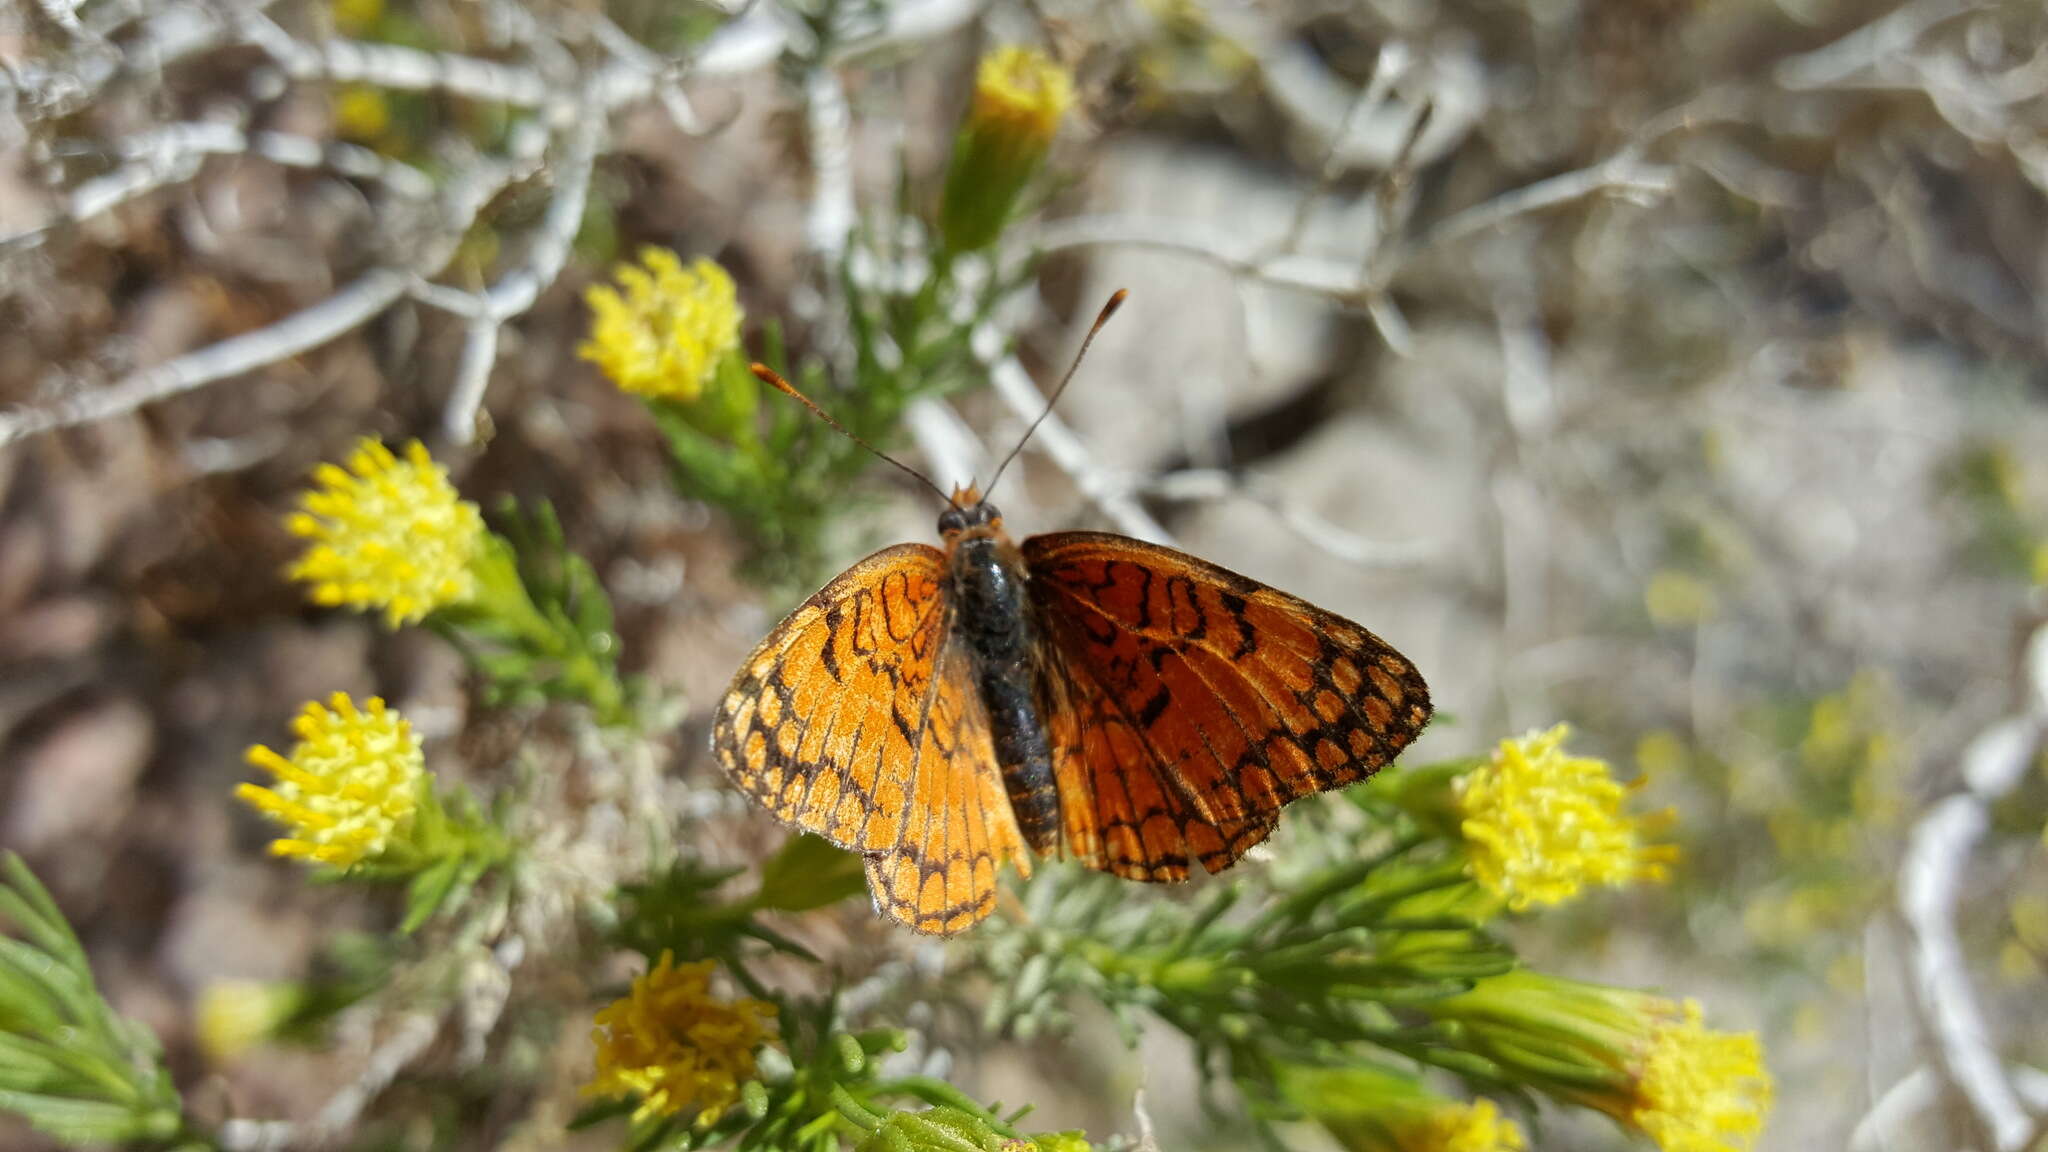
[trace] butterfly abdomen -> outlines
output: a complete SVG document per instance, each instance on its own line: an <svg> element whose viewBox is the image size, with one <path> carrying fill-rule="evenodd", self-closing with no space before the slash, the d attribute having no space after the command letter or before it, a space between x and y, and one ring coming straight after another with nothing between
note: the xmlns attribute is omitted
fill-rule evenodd
<svg viewBox="0 0 2048 1152"><path fill-rule="evenodd" d="M1022 568L997 537L981 536L962 539L954 548L951 567L956 599L951 628L972 655L976 687L988 714L993 746L1020 833L1034 851L1047 854L1057 842L1060 824L1059 802L1045 723L1037 691L1037 639Z"/></svg>

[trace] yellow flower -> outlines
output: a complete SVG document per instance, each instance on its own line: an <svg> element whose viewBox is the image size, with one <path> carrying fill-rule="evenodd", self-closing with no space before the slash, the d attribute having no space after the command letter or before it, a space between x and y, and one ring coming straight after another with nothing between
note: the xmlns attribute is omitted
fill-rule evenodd
<svg viewBox="0 0 2048 1152"><path fill-rule="evenodd" d="M1417 1121L1396 1127L1394 1131L1395 1145L1401 1152L1522 1152L1527 1146L1519 1126L1500 1115L1493 1102L1482 1098L1469 1103L1443 1102L1429 1114Z"/></svg>
<svg viewBox="0 0 2048 1152"><path fill-rule="evenodd" d="M774 1005L744 997L730 1003L714 998L708 989L714 962L702 961L675 966L666 950L653 968L634 981L628 995L601 1010L595 1018L596 1076L584 1089L585 1095L615 1097L637 1095L641 1099L633 1120L673 1115L694 1104L697 1124L710 1124L738 1099L741 1085L755 1076L755 1051L768 1036L764 1020L775 1015Z"/></svg>
<svg viewBox="0 0 2048 1152"><path fill-rule="evenodd" d="M940 205L939 231L948 252L972 252L993 244L1009 221L1019 198L1039 168L1075 95L1072 80L1066 71L1045 55L1027 47L1009 46L993 50L980 62L971 108L955 142Z"/></svg>
<svg viewBox="0 0 2048 1152"><path fill-rule="evenodd" d="M364 438L343 468L324 463L314 473L316 488L301 496L301 510L286 520L288 531L313 543L287 573L289 577L312 585L312 599L321 605L383 610L389 627L417 621L438 608L468 600L476 587L471 567L482 548L485 531L477 506L459 498L443 470L416 440L406 446L401 460L376 439Z"/></svg>
<svg viewBox="0 0 2048 1152"><path fill-rule="evenodd" d="M1683 1003L1682 1014L1653 1025L1639 1074L1629 1122L1651 1137L1664 1152L1727 1152L1752 1148L1772 1103L1773 1087L1762 1061L1761 1046L1753 1033L1729 1034L1704 1029L1701 1007L1690 998Z"/></svg>
<svg viewBox="0 0 2048 1152"><path fill-rule="evenodd" d="M1605 761L1567 756L1560 747L1570 731L1562 724L1550 730L1502 741L1492 759L1458 780L1455 793L1473 874L1480 885L1518 911L1532 904L1557 904L1572 898L1587 884L1621 885L1637 880L1663 881L1676 854L1675 846L1644 844L1644 836L1669 817L1667 813L1635 818L1622 809L1630 788L1613 781Z"/></svg>
<svg viewBox="0 0 2048 1152"><path fill-rule="evenodd" d="M637 395L688 402L700 396L724 357L738 348L742 315L731 276L715 262L699 258L686 269L672 251L650 246L641 252L640 265L622 264L614 272L622 291L606 285L591 285L584 297L593 314L590 336L579 348L579 356L595 363L621 389Z"/></svg>
<svg viewBox="0 0 2048 1152"><path fill-rule="evenodd" d="M1713 590L1698 577L1678 569L1665 568L1655 571L1645 589L1644 596L1646 611L1655 625L1666 628L1696 625L1713 614L1715 603Z"/></svg>
<svg viewBox="0 0 2048 1152"><path fill-rule="evenodd" d="M236 788L236 797L289 829L291 834L272 842L271 853L345 869L383 854L412 823L425 773L420 740L404 718L373 696L361 711L345 693L336 692L326 707L310 701L291 725L297 740L289 759L261 745L249 749L248 762L269 772L278 782L272 789L245 782Z"/></svg>
<svg viewBox="0 0 2048 1152"><path fill-rule="evenodd" d="M371 143L383 138L392 126L389 103L383 92L377 88L350 84L336 94L334 106L335 129L340 136L360 142Z"/></svg>
<svg viewBox="0 0 2048 1152"><path fill-rule="evenodd" d="M385 0L332 0L331 11L337 30L347 35L359 36L369 32L382 21L385 14Z"/></svg>
<svg viewBox="0 0 2048 1152"><path fill-rule="evenodd" d="M998 47L984 56L978 67L971 114L971 127L997 127L1047 144L1057 132L1061 120L1074 101L1074 87L1069 73L1045 54L1026 46Z"/></svg>
<svg viewBox="0 0 2048 1152"><path fill-rule="evenodd" d="M299 986L289 983L242 980L222 980L208 984L201 993L196 1012L196 1034L201 1049L214 1064L223 1065L271 1037L304 1001L305 993Z"/></svg>
<svg viewBox="0 0 2048 1152"><path fill-rule="evenodd" d="M1292 1066L1282 1069L1278 1084L1286 1098L1325 1128L1341 1146L1354 1152L1521 1152L1526 1146L1518 1125L1500 1116L1492 1101L1481 1099L1467 1103L1446 1099L1429 1092L1419 1080L1367 1065L1324 1067Z"/></svg>
<svg viewBox="0 0 2048 1152"><path fill-rule="evenodd" d="M1748 1152L1771 1109L1773 1090L1756 1036L1706 1030L1696 1001L1676 1002L1642 992L1571 981L1522 969L1477 981L1470 990L1419 1006L1433 1017L1461 1025L1464 1045L1499 1065L1504 1076L1571 1103L1601 1111L1651 1137L1666 1152Z"/></svg>

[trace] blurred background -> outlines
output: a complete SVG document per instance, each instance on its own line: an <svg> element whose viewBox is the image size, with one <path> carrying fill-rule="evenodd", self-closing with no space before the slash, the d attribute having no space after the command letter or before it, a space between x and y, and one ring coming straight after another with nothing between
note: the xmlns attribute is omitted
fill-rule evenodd
<svg viewBox="0 0 2048 1152"><path fill-rule="evenodd" d="M810 564L764 562L733 515L672 482L660 428L577 352L590 327L582 292L647 243L719 261L734 277L754 348L771 318L827 385L855 362L847 301L892 272L879 254L936 193L983 49L1037 42L1076 78L1043 195L1000 242L1014 290L978 316L962 378L910 401L891 443L943 485L988 473L1027 423L1112 288L1132 293L1000 495L1014 533L1097 527L1161 539L1363 622L1415 659L1442 709L1421 753L1459 756L1555 721L1674 811L1682 861L1670 883L1588 900L1514 937L1525 953L1581 977L1700 996L1725 1028L1761 1031L1779 1094L1763 1149L2028 1148L2048 1107L2048 787L2039 750L2048 714L2048 294L2048 11L2029 0L1275 0L760 0L732 7L658 0L12 0L0 20L0 846L23 853L76 924L112 1003L158 1032L193 1106L251 1116L310 1116L378 1049L365 1035L256 1062L210 1060L194 1036L195 1004L219 980L298 978L334 930L384 924L387 908L265 858L261 823L227 804L250 743L278 744L301 700L377 692L414 718L444 776L486 782L515 756L568 779L591 750L547 715L480 708L460 657L435 635L312 608L280 575L298 548L282 523L311 469L368 436L424 440L467 495L549 500L616 606L621 657L672 709L645 761L648 794L710 858L745 863L772 839L725 788L707 752L708 711L743 654L816 578L887 542L932 539L933 500L884 468L828 495ZM954 1082L1096 1132L1129 1131L1140 1084L1163 1148L1236 1146L1205 1127L1169 1040L1125 1051L1108 1025L1084 1021L1074 1038L953 1050ZM557 1128L489 1113L449 1146L558 1147ZM934 963L929 946L857 922L842 929L887 962ZM1542 1130L1535 1147L1622 1147L1611 1126ZM560 861L603 877L603 835L579 824ZM588 1057L568 1043L555 1056L572 1088ZM0 1146L44 1147L2 1119Z"/></svg>

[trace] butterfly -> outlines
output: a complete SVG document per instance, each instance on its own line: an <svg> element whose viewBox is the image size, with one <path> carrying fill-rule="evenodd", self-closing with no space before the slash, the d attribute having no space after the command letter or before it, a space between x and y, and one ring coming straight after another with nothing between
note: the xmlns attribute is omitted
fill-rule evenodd
<svg viewBox="0 0 2048 1152"><path fill-rule="evenodd" d="M1269 836L1288 802L1362 780L1392 760L1430 719L1429 689L1412 663L1367 629L1274 588L1167 547L1116 534L1070 530L1011 541L998 510L972 486L951 491L936 528L944 546L898 543L855 564L794 610L748 655L719 704L712 728L712 750L733 783L783 822L862 855L877 909L918 932L948 936L990 915L1004 863L1028 876L1033 856L1064 856L1123 878L1156 882L1187 880L1194 862L1214 874ZM755 374L837 423L766 367ZM1097 320L1089 341L1123 300L1119 291Z"/></svg>

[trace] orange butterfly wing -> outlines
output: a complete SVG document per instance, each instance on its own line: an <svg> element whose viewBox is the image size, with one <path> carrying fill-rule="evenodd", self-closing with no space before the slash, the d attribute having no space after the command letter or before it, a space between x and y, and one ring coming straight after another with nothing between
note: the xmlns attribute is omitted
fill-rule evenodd
<svg viewBox="0 0 2048 1152"><path fill-rule="evenodd" d="M1141 735L1128 709L1085 662L1068 657L1057 640L1047 654L1051 673L1046 680L1054 697L1047 720L1066 853L1094 867L1130 880L1181 881L1188 878L1191 853L1212 873L1228 865L1271 832L1277 818L1266 816L1212 824L1198 812L1187 790Z"/></svg>
<svg viewBox="0 0 2048 1152"><path fill-rule="evenodd" d="M1079 532L1032 537L1022 542L1033 594L1051 646L1056 699L1050 723L1068 852L1096 867L1137 879L1182 880L1191 855L1212 872L1228 866L1271 831L1280 807L1305 795L1354 783L1388 763L1418 734L1431 715L1427 686L1409 662L1368 630L1297 598L1174 550L1111 534Z"/></svg>
<svg viewBox="0 0 2048 1152"><path fill-rule="evenodd" d="M969 675L970 657L963 647L950 643L941 652L911 806L911 819L900 844L894 850L869 856L866 869L876 905L896 920L924 934L956 934L986 917L994 909L997 871L1006 859L1015 859L1021 875L1030 875L1030 859L1003 786L985 708Z"/></svg>
<svg viewBox="0 0 2048 1152"><path fill-rule="evenodd" d="M1028 871L1028 858L1003 791L984 709L972 686L966 653L948 642L945 555L924 544L905 544L882 550L853 566L792 612L741 665L713 720L712 751L734 783L784 821L866 856L871 887L880 909L920 932L954 933L984 918L993 909L996 870L1012 856Z"/></svg>
<svg viewBox="0 0 2048 1152"><path fill-rule="evenodd" d="M914 785L934 695L934 673L947 633L944 554L925 544L902 544L876 553L847 570L791 613L742 664L713 719L712 750L733 782L783 820L851 851L877 852L896 848L911 821Z"/></svg>

